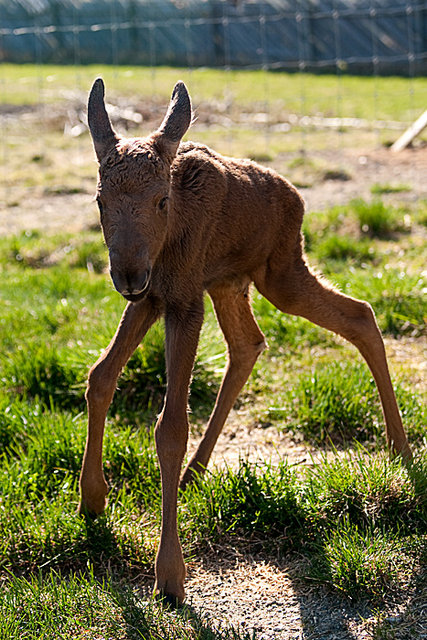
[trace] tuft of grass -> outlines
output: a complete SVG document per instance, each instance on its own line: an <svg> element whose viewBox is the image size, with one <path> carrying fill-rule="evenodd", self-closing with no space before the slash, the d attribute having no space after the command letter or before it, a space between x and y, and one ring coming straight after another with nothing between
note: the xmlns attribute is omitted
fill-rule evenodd
<svg viewBox="0 0 427 640"><path fill-rule="evenodd" d="M330 442L342 444L353 440L356 433L359 440L368 440L380 433L379 425L381 418L381 412L375 384L365 363L356 364L344 362L335 362L319 363L309 372L304 371L298 378L294 387L290 389L285 407L270 407L269 415L276 419L291 414L286 426L296 432L302 432L306 438L315 443Z"/></svg>
<svg viewBox="0 0 427 640"><path fill-rule="evenodd" d="M360 229L363 233L368 234L372 237L388 237L393 232L403 229L403 224L399 218L399 214L393 207L385 205L381 200L375 200L369 203L360 199L351 201L350 205L359 225Z"/></svg>
<svg viewBox="0 0 427 640"><path fill-rule="evenodd" d="M347 235L329 234L326 238L318 243L315 250L315 254L320 261L325 260L342 261L346 262L346 269L351 264L360 265L375 259L375 250L369 242L365 239L359 240Z"/></svg>
<svg viewBox="0 0 427 640"><path fill-rule="evenodd" d="M65 234L45 235L36 230L22 232L11 238L0 238L0 261L15 264L22 267L39 268L49 268L55 266L77 269L86 269L90 272L101 273L105 270L108 262L107 252L100 233L91 231L77 234Z"/></svg>
<svg viewBox="0 0 427 640"><path fill-rule="evenodd" d="M348 181L352 179L351 174L346 170L342 168L332 168L326 169L323 173L323 180L342 181Z"/></svg>
<svg viewBox="0 0 427 640"><path fill-rule="evenodd" d="M370 190L373 195L378 195L398 193L407 192L411 191L411 187L409 185L401 183L397 184L386 183L382 184L376 183L372 185Z"/></svg>
<svg viewBox="0 0 427 640"><path fill-rule="evenodd" d="M399 576L408 562L408 558L403 555L399 539L389 535L385 535L378 531L360 531L357 527L346 525L327 536L320 556L317 560L317 566L311 575L329 584L352 599L362 598L374 602L383 597L384 593L391 590L396 584Z"/></svg>
<svg viewBox="0 0 427 640"><path fill-rule="evenodd" d="M38 345L20 346L13 359L8 359L3 367L3 380L6 384L8 391L15 394L18 398L33 399L47 406L52 404L65 409L74 409L78 411L84 409L84 379L77 369L75 361L66 353L60 351L48 344L44 343Z"/></svg>
<svg viewBox="0 0 427 640"><path fill-rule="evenodd" d="M184 512L180 517L185 537L191 535L192 539L203 545L206 539L217 540L226 535L241 535L251 538L265 539L278 538L282 547L295 545L297 537L296 532L300 530L304 519L299 501L299 492L294 471L284 462L275 467L267 461L261 466L241 458L238 469L227 468L214 474L208 474L186 489L183 496Z"/></svg>
<svg viewBox="0 0 427 640"><path fill-rule="evenodd" d="M425 491L427 487L426 460L423 456L409 467L405 467L399 459L390 461L383 456L371 457L359 444L353 453L349 452L345 456L329 459L325 458L314 466L312 472L306 474L307 486L304 496L306 516L314 530L319 526L326 532L332 531L343 524L364 531L387 531L405 536L424 531L427 525L427 503Z"/></svg>
<svg viewBox="0 0 427 640"><path fill-rule="evenodd" d="M1 640L14 640L43 638L43 640L54 640L71 636L78 638L117 638L157 640L184 638L188 640L254 640L254 634L213 621L207 616L199 615L188 606L176 611L169 611L157 603L146 593L141 594L126 586L119 574L98 580L91 565L86 573L72 572L66 575L53 571L46 574L36 573L29 578L11 577L6 580L0 596L0 612L2 623L0 634Z"/></svg>
<svg viewBox="0 0 427 640"><path fill-rule="evenodd" d="M303 369L286 384L282 386L279 405L270 405L267 410L268 419L276 421L278 429L289 429L297 436L302 436L308 441L317 445L324 444L332 444L336 446L349 446L355 441L373 444L377 442L384 444L384 423L377 389L367 365L363 362L325 360L317 363L311 370ZM425 438L425 426L427 419L427 412L423 394L408 388L403 382L396 381L395 386L396 394L406 431L412 441L422 444Z"/></svg>
<svg viewBox="0 0 427 640"><path fill-rule="evenodd" d="M69 258L69 263L72 268L78 268L87 269L89 272L102 273L106 270L108 262L107 253L104 245L100 238L98 236L92 240L87 240L82 243L77 243L73 246L71 246L71 251L72 255Z"/></svg>
<svg viewBox="0 0 427 640"><path fill-rule="evenodd" d="M350 279L347 273L335 273L334 280L345 293L360 299L369 301L375 312L381 331L396 338L406 334L414 337L426 334L426 310L424 298L425 278L423 274L406 272L400 268L387 267L377 268L371 270L363 269L354 269Z"/></svg>

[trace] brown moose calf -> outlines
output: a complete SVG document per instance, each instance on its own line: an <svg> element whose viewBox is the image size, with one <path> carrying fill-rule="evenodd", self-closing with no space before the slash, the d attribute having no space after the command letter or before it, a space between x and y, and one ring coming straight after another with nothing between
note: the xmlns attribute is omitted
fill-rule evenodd
<svg viewBox="0 0 427 640"><path fill-rule="evenodd" d="M114 286L128 302L113 340L90 371L87 392L89 425L81 476L81 511L96 514L104 510L108 489L102 469L102 444L105 418L121 371L151 325L164 315L166 336L167 392L155 432L162 484L162 522L160 543L156 559L156 593L172 602L184 600L185 567L177 530L177 494L188 435L187 401L189 384L203 318L203 292L208 291L228 347L228 367L204 436L181 479L181 486L192 480L193 471L203 472L228 414L266 342L252 314L248 290L251 283L281 311L303 317L346 338L357 347L371 369L381 398L390 450L411 457L391 382L383 342L370 305L344 295L311 272L304 255L301 227L305 205L296 188L275 172L249 161L226 158L203 145L181 141L192 120L191 102L184 83L176 83L166 115L159 129L146 138L128 139L115 134L105 109L103 80L97 79L91 89L87 116L99 165L98 202L105 241L109 251L110 271Z"/></svg>

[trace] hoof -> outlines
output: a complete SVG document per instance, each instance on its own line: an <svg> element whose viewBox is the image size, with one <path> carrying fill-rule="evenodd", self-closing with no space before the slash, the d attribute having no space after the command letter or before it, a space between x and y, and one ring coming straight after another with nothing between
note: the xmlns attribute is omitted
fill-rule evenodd
<svg viewBox="0 0 427 640"><path fill-rule="evenodd" d="M92 520L96 519L102 512L97 512L91 509L84 504L85 503L80 502L77 511L78 514L86 519Z"/></svg>
<svg viewBox="0 0 427 640"><path fill-rule="evenodd" d="M99 515L103 513L107 504L107 501L105 497L99 498L95 500L87 500L82 497L79 504L78 509L78 514L87 518L94 519Z"/></svg>
<svg viewBox="0 0 427 640"><path fill-rule="evenodd" d="M158 586L157 582L155 583L153 594L155 600L163 605L174 609L178 608L182 606L185 598L185 594L184 587L177 584L174 584L172 588L171 585L166 583L166 586L162 587Z"/></svg>
<svg viewBox="0 0 427 640"><path fill-rule="evenodd" d="M80 481L80 503L78 509L79 514L93 519L102 514L106 508L109 489L108 485L104 478L98 479L96 481L92 479L88 479L82 474Z"/></svg>
<svg viewBox="0 0 427 640"><path fill-rule="evenodd" d="M184 599L172 594L163 591L159 591L155 590L154 595L155 600L164 607L169 608L174 610L178 609L183 606Z"/></svg>

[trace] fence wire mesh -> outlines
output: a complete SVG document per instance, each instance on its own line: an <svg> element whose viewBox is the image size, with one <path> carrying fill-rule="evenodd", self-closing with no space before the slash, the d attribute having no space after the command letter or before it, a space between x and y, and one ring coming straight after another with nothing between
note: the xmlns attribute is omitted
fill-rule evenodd
<svg viewBox="0 0 427 640"><path fill-rule="evenodd" d="M36 56L50 63L76 62L76 56L81 63L151 64L154 44L157 64L189 66L231 66L240 68L333 70L338 67L353 72L410 73L426 71L427 3L422 0L356 0L271 0L262 2L246 0L183 0L179 2L168 0L151 1L147 0L93 0L39 0L32 2L2 0L1 53L3 60L18 62L32 61Z"/></svg>

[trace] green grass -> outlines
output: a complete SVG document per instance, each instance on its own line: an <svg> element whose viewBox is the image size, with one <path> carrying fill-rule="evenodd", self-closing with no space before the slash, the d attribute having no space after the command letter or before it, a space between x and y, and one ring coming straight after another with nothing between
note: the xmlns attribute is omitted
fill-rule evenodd
<svg viewBox="0 0 427 640"><path fill-rule="evenodd" d="M371 186L371 193L375 195L391 194L398 193L407 192L411 190L410 186L406 184L400 183L390 184L392 183L386 183L382 184L376 183Z"/></svg>
<svg viewBox="0 0 427 640"><path fill-rule="evenodd" d="M242 459L238 467L210 473L180 495L180 531L186 554L201 553L213 543L230 544L242 539L272 554L296 551L311 560L310 576L352 597L369 597L374 603L390 591L402 587L423 553L427 522L425 453L412 467L405 468L399 459L390 463L383 457L369 457L361 448L358 453L330 461L325 460L305 469L293 469L287 463L254 465ZM73 616L60 608L57 616L49 618L48 609L40 611L35 589L41 590L47 601L58 589L65 604L73 595L76 578L80 589L90 589L96 602L105 582L116 582L117 594L126 600L129 595L126 586L142 571L151 573L159 522L159 478L152 435L145 431L119 427L113 422L108 425L105 452L105 471L111 487L110 502L106 515L91 523L76 517L78 465L84 439L85 417L59 414L17 403L9 410L3 404L2 417L13 421L14 439L6 445L0 478L0 513L1 567L8 588L19 601L33 598L31 609L24 617L33 637L37 635L32 626L38 622L47 626L72 624ZM93 634L99 623L111 624L111 584L105 599L95 618L87 614L88 602L78 596L89 628ZM14 619L14 610L3 588L2 603L6 620ZM150 610L147 596L133 594L135 605ZM127 628L120 616L114 615L119 631ZM155 628L163 619L159 619L149 622Z"/></svg>
<svg viewBox="0 0 427 640"><path fill-rule="evenodd" d="M101 74L110 87L111 93L133 96L155 95L164 99L170 97L171 89L178 78L183 79L188 85L195 100L224 99L225 93L241 105L264 104L266 87L270 102L283 110L284 104L287 112L300 113L303 101L306 115L324 113L331 117L344 114L358 118L392 120L411 120L413 112L423 111L427 82L422 76L412 79L396 77L378 78L350 76L322 75L257 71L231 71L225 74L222 70L208 69L186 69L157 67L154 71L150 68L138 67L115 67L104 65L90 65L81 67L50 65L23 65L3 64L1 70L3 81L0 99L3 104L35 104L41 102L56 102L65 92L69 90L86 92L94 78ZM340 93L340 104L336 99L338 89Z"/></svg>
<svg viewBox="0 0 427 640"><path fill-rule="evenodd" d="M402 230L403 222L398 219L397 212L391 207L387 206L380 200L376 200L367 204L364 200L356 200L351 203L361 231L374 237L387 237L394 231Z"/></svg>
<svg viewBox="0 0 427 640"><path fill-rule="evenodd" d="M189 640L252 640L253 636L247 632L240 632L231 628L217 632L218 622L194 613L190 608L186 608L178 615L164 610L150 599L142 603L138 594L121 581L109 578L98 580L90 571L85 574L73 574L65 576L55 572L50 573L47 577L40 573L29 580L13 577L4 584L0 598L0 612L2 623L0 634L1 640L17 640L33 638L48 640L66 639L72 635L77 638L99 638L159 640L185 638Z"/></svg>
<svg viewBox="0 0 427 640"><path fill-rule="evenodd" d="M319 261L328 263L328 264L345 261L346 265L355 265L360 266L364 263L374 260L376 258L374 249L370 243L364 239L359 240L347 235L329 234L325 239L318 244L316 252Z"/></svg>
<svg viewBox="0 0 427 640"><path fill-rule="evenodd" d="M378 435L383 430L378 427L381 421L379 404L374 382L365 364L355 365L346 361L335 363L322 362L312 370L301 374L290 396L287 410L292 417L289 427L297 431L301 430L306 436L316 442L331 440L336 443L342 441L349 441L357 430L358 438L363 441ZM274 407L270 411L270 415L282 412Z"/></svg>
<svg viewBox="0 0 427 640"><path fill-rule="evenodd" d="M91 523L76 516L77 486L86 429L84 394L87 372L113 334L124 305L105 273L106 251L98 231L50 235L33 232L0 238L0 377L2 384L0 401L0 638L43 638L88 637L247 640L253 636L244 630L221 627L186 607L177 613L166 612L149 599L160 519L159 473L152 432L165 387L164 332L162 324L153 327L122 373L106 425L104 470L111 489L106 515ZM270 558L294 553L306 560L299 578L382 611L390 596L403 599L426 556L427 519L425 438L426 406L418 371L411 360L391 362L397 397L416 457L415 465L405 468L399 460L386 461L381 409L369 369L349 346L309 322L282 314L254 291L254 311L271 349L260 358L239 403L248 419L330 452L313 465L292 467L288 462L253 464L244 459L234 466L210 472L179 496L179 523L185 556L194 559L214 546L260 550ZM425 342L424 250L421 242L423 213L387 207L391 230L365 234L359 219L360 210L368 210L376 221L386 207L374 201L336 208L309 216L304 226L310 259L346 292L370 301L388 340L419 351ZM210 302L206 299L206 319L197 356L190 400L195 431L200 431L213 404L225 364L225 348ZM411 235L399 222L399 215L411 218ZM356 440L364 445L353 453ZM402 268L402 245L407 263Z"/></svg>

